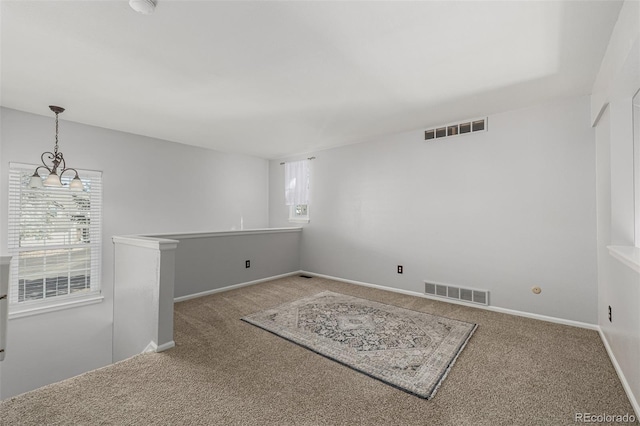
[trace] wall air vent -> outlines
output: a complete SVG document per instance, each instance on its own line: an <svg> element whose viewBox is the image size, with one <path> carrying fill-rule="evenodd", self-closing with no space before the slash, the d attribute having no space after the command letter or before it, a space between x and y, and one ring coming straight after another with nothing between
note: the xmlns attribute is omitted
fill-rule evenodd
<svg viewBox="0 0 640 426"><path fill-rule="evenodd" d="M489 305L489 292L486 290L472 289L436 283L426 282L425 280L425 294L427 295L467 302L484 305Z"/></svg>
<svg viewBox="0 0 640 426"><path fill-rule="evenodd" d="M488 118L482 118L471 120L467 120L462 122L435 127L425 131L425 140L430 140L453 136L463 135L464 134L485 131L487 131Z"/></svg>

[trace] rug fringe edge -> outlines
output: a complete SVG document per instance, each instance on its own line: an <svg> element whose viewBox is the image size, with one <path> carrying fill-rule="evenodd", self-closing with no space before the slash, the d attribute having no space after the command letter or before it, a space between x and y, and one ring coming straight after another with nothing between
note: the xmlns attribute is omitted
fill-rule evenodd
<svg viewBox="0 0 640 426"><path fill-rule="evenodd" d="M460 355L475 332L478 328L478 324L475 324L473 328L470 332L468 336L458 350L455 356L449 364L447 368L439 380L435 387L431 393L426 399L430 400L434 397L437 392L457 360Z"/></svg>

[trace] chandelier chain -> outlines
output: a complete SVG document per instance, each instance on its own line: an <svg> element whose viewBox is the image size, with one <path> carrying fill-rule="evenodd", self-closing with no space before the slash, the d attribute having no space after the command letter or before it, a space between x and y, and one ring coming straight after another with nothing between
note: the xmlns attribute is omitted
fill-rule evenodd
<svg viewBox="0 0 640 426"><path fill-rule="evenodd" d="M58 152L58 117L59 113L57 111L56 114L56 118L55 123L56 127L55 132L55 143L54 154L57 154Z"/></svg>

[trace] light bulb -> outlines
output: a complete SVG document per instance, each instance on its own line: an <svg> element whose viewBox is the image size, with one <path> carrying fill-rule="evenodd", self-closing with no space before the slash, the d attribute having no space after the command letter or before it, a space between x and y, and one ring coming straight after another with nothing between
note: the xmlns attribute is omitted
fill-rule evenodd
<svg viewBox="0 0 640 426"><path fill-rule="evenodd" d="M76 175L76 177L70 182L69 187L71 190L76 191L82 191L84 190L84 186L80 178Z"/></svg>
<svg viewBox="0 0 640 426"><path fill-rule="evenodd" d="M43 184L42 179L36 171L31 177L29 183L29 188L42 188Z"/></svg>
<svg viewBox="0 0 640 426"><path fill-rule="evenodd" d="M45 179L44 184L44 186L55 187L62 187L62 184L58 175L54 172L53 172L49 174L49 176Z"/></svg>
<svg viewBox="0 0 640 426"><path fill-rule="evenodd" d="M130 7L137 12L147 15L153 13L156 5L154 0L130 0L129 3Z"/></svg>

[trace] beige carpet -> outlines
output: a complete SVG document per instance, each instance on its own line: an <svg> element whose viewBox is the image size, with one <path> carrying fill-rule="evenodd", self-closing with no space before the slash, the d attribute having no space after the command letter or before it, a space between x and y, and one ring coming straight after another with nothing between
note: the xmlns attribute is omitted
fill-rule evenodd
<svg viewBox="0 0 640 426"><path fill-rule="evenodd" d="M593 331L559 325L315 278L311 279L292 277L179 303L175 308L175 348L164 353L141 355L111 366L7 400L0 405L0 425L144 425L148 424L195 425L319 425L323 424L404 425L571 425L576 412L621 414L633 412L597 333ZM434 398L426 401L380 382L240 320L243 316L322 291L323 289L479 324L479 327Z"/></svg>

